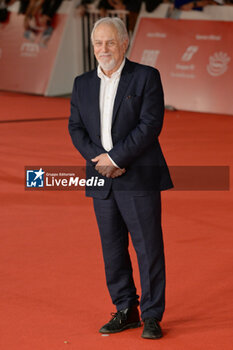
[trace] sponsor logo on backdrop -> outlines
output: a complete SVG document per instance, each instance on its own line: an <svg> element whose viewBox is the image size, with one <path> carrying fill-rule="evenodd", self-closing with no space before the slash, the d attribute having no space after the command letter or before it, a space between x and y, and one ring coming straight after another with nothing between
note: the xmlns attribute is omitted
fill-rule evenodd
<svg viewBox="0 0 233 350"><path fill-rule="evenodd" d="M209 63L207 66L207 70L210 75L216 77L222 75L227 71L228 67L228 63L229 63L231 59L228 55L229 54L221 52L217 52L210 56L209 59Z"/></svg>
<svg viewBox="0 0 233 350"><path fill-rule="evenodd" d="M160 50L144 50L142 54L141 60L140 63L143 64L150 66L155 67L158 57L160 53Z"/></svg>
<svg viewBox="0 0 233 350"><path fill-rule="evenodd" d="M195 65L193 64L188 65L176 64L176 69L183 71L193 71L195 69Z"/></svg>
<svg viewBox="0 0 233 350"><path fill-rule="evenodd" d="M188 46L183 54L181 58L182 63L178 63L175 65L176 71L177 72L172 72L170 73L171 77L182 78L194 79L195 77L195 75L193 73L195 69L195 65L191 63L192 64L187 64L188 61L189 63L192 59L195 53L197 53L197 52L199 48L198 46Z"/></svg>
<svg viewBox="0 0 233 350"><path fill-rule="evenodd" d="M198 50L199 47L197 46L189 46L186 50L181 59L183 61L187 62L191 60L193 56Z"/></svg>
<svg viewBox="0 0 233 350"><path fill-rule="evenodd" d="M180 78L190 79L194 79L195 77L195 75L193 74L188 74L184 72L172 72L170 73L171 77Z"/></svg>
<svg viewBox="0 0 233 350"><path fill-rule="evenodd" d="M167 34L165 33L156 32L154 33L150 32L146 34L148 36L146 37L153 38L166 38L167 36Z"/></svg>
<svg viewBox="0 0 233 350"><path fill-rule="evenodd" d="M220 41L222 39L221 35L202 35L196 34L196 40L205 40L216 41Z"/></svg>
<svg viewBox="0 0 233 350"><path fill-rule="evenodd" d="M27 170L26 173L26 187L30 188L37 188L44 187L44 173L45 173L41 167L39 170Z"/></svg>
<svg viewBox="0 0 233 350"><path fill-rule="evenodd" d="M36 43L31 43L25 42L21 44L20 51L20 56L27 57L37 57L40 51L40 48L38 44Z"/></svg>

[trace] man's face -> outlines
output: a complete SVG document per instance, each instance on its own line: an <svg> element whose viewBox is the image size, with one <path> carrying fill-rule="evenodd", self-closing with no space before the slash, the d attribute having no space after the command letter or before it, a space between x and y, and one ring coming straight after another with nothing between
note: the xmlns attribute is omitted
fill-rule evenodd
<svg viewBox="0 0 233 350"><path fill-rule="evenodd" d="M111 73L111 74L117 70L122 63L127 46L127 41L122 43L120 42L116 28L112 25L106 24L100 24L95 30L93 37L94 53L97 60L104 72Z"/></svg>

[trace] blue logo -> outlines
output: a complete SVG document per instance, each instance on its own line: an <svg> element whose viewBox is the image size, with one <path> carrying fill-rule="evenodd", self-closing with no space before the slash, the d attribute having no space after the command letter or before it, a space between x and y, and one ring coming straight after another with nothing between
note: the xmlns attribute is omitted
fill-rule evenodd
<svg viewBox="0 0 233 350"><path fill-rule="evenodd" d="M40 187L44 187L44 172L41 167L39 170L27 170L26 173L26 186L29 187L39 188Z"/></svg>

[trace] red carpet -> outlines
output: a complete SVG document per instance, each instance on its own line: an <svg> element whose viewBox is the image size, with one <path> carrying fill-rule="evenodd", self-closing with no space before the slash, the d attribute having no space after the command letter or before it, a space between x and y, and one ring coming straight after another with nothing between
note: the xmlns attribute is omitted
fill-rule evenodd
<svg viewBox="0 0 233 350"><path fill-rule="evenodd" d="M0 111L0 122L11 121L32 120L41 119L64 118L69 110L69 103L67 99L50 97L51 98L45 98L41 96L20 94L17 93L5 92L0 91L1 110Z"/></svg>
<svg viewBox="0 0 233 350"><path fill-rule="evenodd" d="M84 192L36 192L24 190L24 165L71 165L84 164L80 155L75 151L67 131L67 120L47 120L0 124L1 202L0 221L1 250L0 349L13 350L53 350L68 349L77 350L110 349L206 350L228 350L232 349L233 321L232 295L233 290L232 271L232 189L228 191L168 191L163 193L163 222L167 269L167 306L162 325L166 337L156 341L140 339L142 329L130 330L106 337L99 335L98 330L110 317L110 312L114 311L105 284L104 271L99 238L91 200L84 197ZM232 165L233 133L233 119L229 116L182 112L167 112L161 139L162 146L169 165ZM1 120L32 119L66 117L69 113L69 101L65 99L53 99L40 97L0 93ZM135 254L131 247L136 283L139 288L139 279Z"/></svg>

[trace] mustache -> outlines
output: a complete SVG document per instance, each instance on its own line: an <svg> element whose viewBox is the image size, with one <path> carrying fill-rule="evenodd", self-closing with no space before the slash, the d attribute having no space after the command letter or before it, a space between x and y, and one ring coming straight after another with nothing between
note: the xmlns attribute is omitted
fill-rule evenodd
<svg viewBox="0 0 233 350"><path fill-rule="evenodd" d="M112 54L101 53L100 52L99 57L105 57L112 56Z"/></svg>

